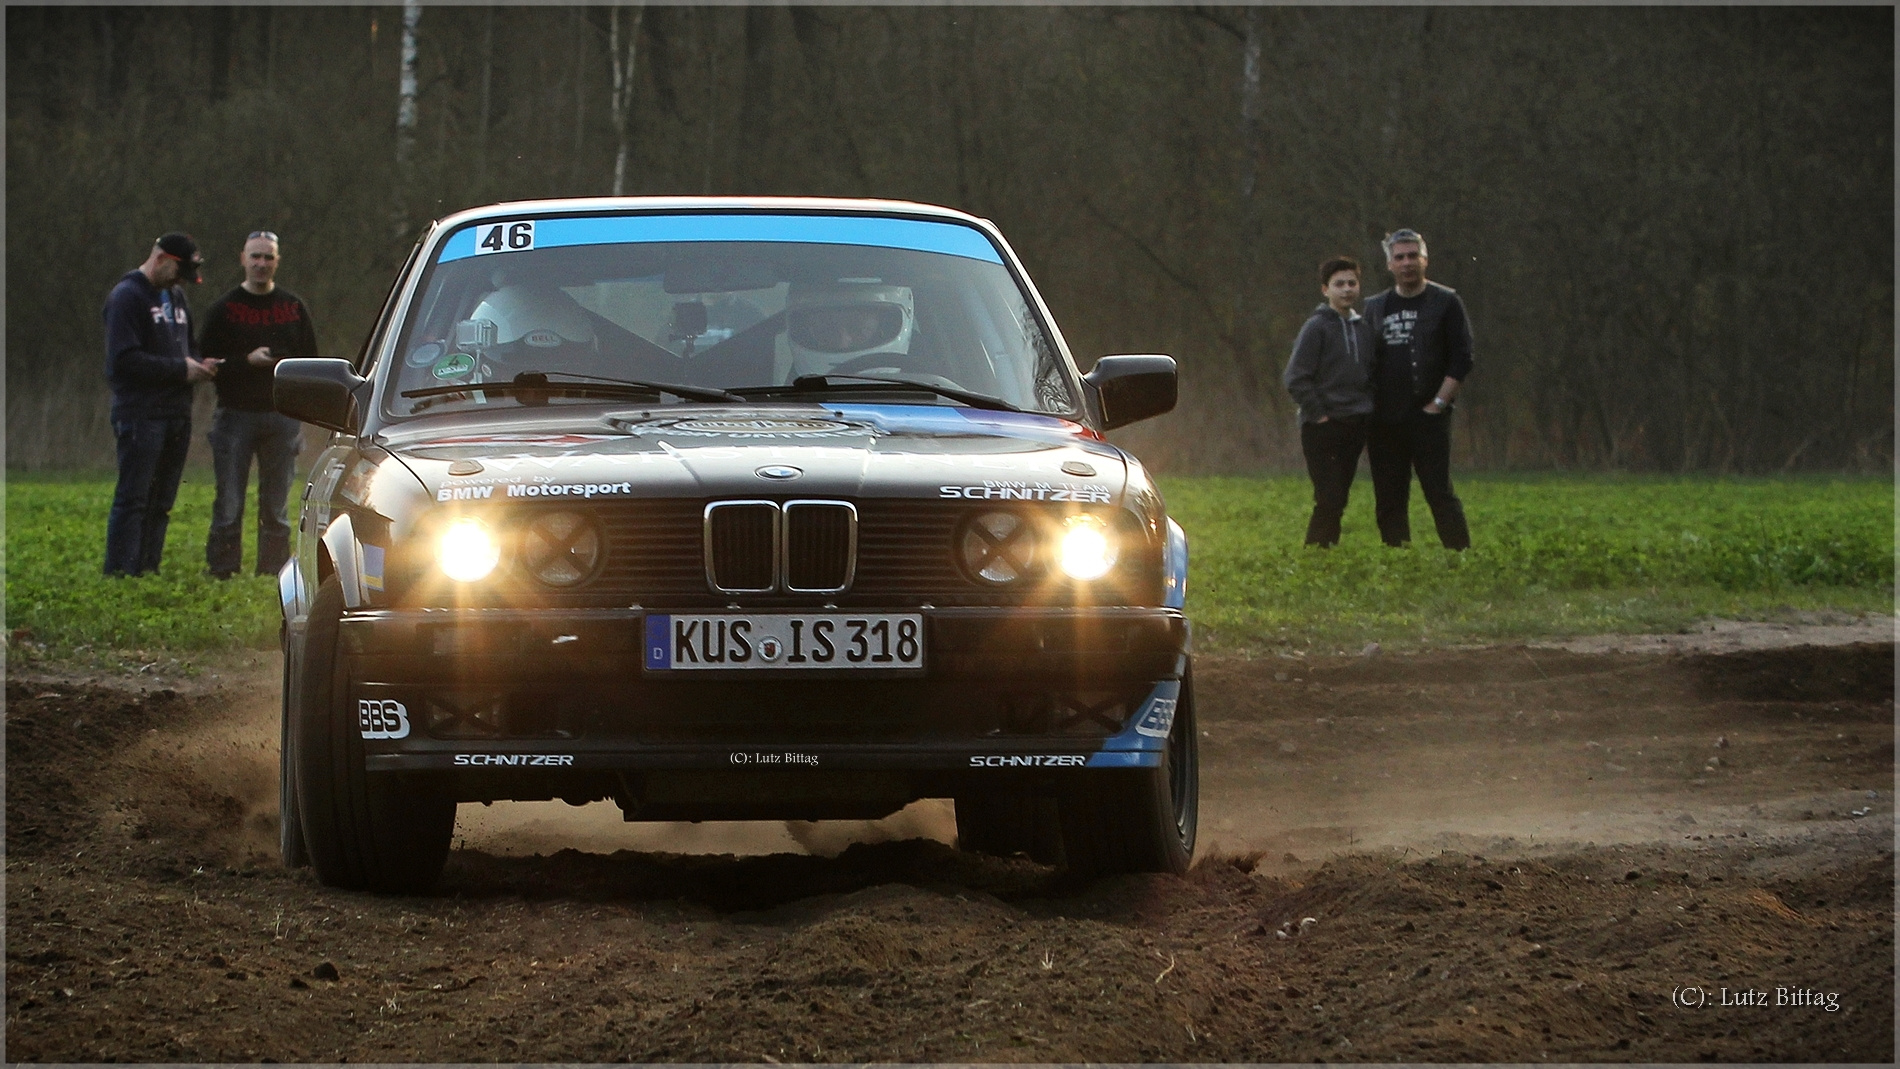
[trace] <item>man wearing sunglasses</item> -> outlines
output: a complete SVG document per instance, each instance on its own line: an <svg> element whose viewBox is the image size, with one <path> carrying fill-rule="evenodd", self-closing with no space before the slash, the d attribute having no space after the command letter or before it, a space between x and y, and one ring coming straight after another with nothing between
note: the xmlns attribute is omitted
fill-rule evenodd
<svg viewBox="0 0 1900 1069"><path fill-rule="evenodd" d="M118 479L108 521L104 574L111 576L134 576L158 570L167 527L188 452L193 384L216 376L219 360L199 358L182 281L201 282L202 258L191 235L174 231L158 238L143 264L124 275L110 292L103 310L106 346L106 372L113 397L111 419L117 446Z"/></svg>
<svg viewBox="0 0 1900 1069"><path fill-rule="evenodd" d="M301 299L274 283L280 260L277 234L259 229L247 237L241 256L243 283L219 298L206 313L202 344L205 354L226 361L216 383L219 403L210 434L216 480L213 518L206 545L207 570L218 579L232 578L241 568L244 506L253 457L258 470L256 575L275 574L288 559L290 530L286 502L301 444L300 423L275 411L272 392L275 363L285 358L318 356L311 316Z"/></svg>

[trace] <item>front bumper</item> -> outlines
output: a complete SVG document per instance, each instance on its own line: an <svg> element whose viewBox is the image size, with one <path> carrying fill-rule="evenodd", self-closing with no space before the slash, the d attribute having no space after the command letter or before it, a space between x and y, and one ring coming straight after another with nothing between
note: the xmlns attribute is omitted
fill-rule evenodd
<svg viewBox="0 0 1900 1069"><path fill-rule="evenodd" d="M466 781L464 796L560 795L562 780L629 772L689 771L804 776L821 771L1044 775L1059 769L1152 767L1160 761L1188 652L1188 624L1178 609L1116 608L925 608L926 665L921 674L861 671L658 674L642 670L643 610L370 610L345 614L340 631L353 701L378 730L365 729L366 767L371 771L445 770ZM495 786L504 782L558 784L526 793ZM372 717L386 708L403 716Z"/></svg>

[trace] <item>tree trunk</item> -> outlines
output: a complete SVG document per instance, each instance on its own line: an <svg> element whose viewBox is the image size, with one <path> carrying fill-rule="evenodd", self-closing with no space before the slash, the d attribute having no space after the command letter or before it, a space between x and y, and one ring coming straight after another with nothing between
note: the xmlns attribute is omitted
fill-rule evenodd
<svg viewBox="0 0 1900 1069"><path fill-rule="evenodd" d="M1242 198L1248 202L1252 200L1264 155L1261 82L1261 64L1262 40L1260 7L1249 7L1246 15L1243 54L1241 124L1240 131L1243 151Z"/></svg>
<svg viewBox="0 0 1900 1069"><path fill-rule="evenodd" d="M778 192L775 186L783 170L773 151L779 117L774 110L775 54L774 30L778 11L770 6L753 6L745 9L743 86L736 141L741 148L738 170L739 192L765 194Z"/></svg>
<svg viewBox="0 0 1900 1069"><path fill-rule="evenodd" d="M1250 404L1272 403L1261 396L1260 377L1255 368L1258 331L1254 323L1264 302L1258 301L1260 249L1264 239L1261 208L1255 195L1265 162L1262 74L1263 17L1260 7L1247 8L1242 53L1241 104L1239 130L1242 164L1237 240L1237 283L1232 294L1235 302L1231 333L1237 382Z"/></svg>
<svg viewBox="0 0 1900 1069"><path fill-rule="evenodd" d="M232 8L220 6L210 9L210 64L208 88L209 101L214 104L222 102L229 95L231 70L233 62L232 38L234 33L234 12Z"/></svg>
<svg viewBox="0 0 1900 1069"><path fill-rule="evenodd" d="M571 157L570 182L578 188L583 172L582 159L585 147L586 73L585 53L587 41L585 17L581 9L575 8L573 17L575 54L573 66L576 94L574 138Z"/></svg>
<svg viewBox="0 0 1900 1069"><path fill-rule="evenodd" d="M623 19L623 9L616 5L610 14L610 56L612 64L612 117L617 137L617 146L612 191L613 196L625 196L631 146L631 120L638 42L645 13L645 6L634 6Z"/></svg>
<svg viewBox="0 0 1900 1069"><path fill-rule="evenodd" d="M493 63L494 6L484 8L485 15L482 53L482 69L477 136L477 162L476 193L478 197L485 196L488 155L488 137L490 124Z"/></svg>
<svg viewBox="0 0 1900 1069"><path fill-rule="evenodd" d="M396 168L396 183L393 214L398 241L406 237L410 226L408 196L412 185L417 121L417 28L423 10L419 0L407 0L404 6L400 61L395 158Z"/></svg>

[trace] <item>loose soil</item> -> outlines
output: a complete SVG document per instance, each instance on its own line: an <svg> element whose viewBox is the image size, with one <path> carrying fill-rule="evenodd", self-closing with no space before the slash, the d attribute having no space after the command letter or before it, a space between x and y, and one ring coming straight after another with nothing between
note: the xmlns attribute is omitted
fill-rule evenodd
<svg viewBox="0 0 1900 1069"><path fill-rule="evenodd" d="M7 1061L1642 1061L1888 1061L1894 1059L1894 645L1882 640L1822 646L1751 642L1724 653L1516 647L1330 658L1202 658L1203 840L1191 874L1078 881L1032 863L958 854L948 803L922 803L876 824L621 826L612 807L463 806L457 845L436 894L396 899L333 891L275 864L276 666L267 659L189 680L14 673L7 681Z"/></svg>

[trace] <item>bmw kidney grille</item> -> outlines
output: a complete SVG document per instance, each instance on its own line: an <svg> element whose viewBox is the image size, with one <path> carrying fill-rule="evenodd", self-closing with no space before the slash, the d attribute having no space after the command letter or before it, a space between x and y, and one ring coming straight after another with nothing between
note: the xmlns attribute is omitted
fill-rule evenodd
<svg viewBox="0 0 1900 1069"><path fill-rule="evenodd" d="M830 501L729 501L709 503L704 512L704 542L707 582L719 593L839 593L850 587L855 571L857 547L857 512L850 503Z"/></svg>

